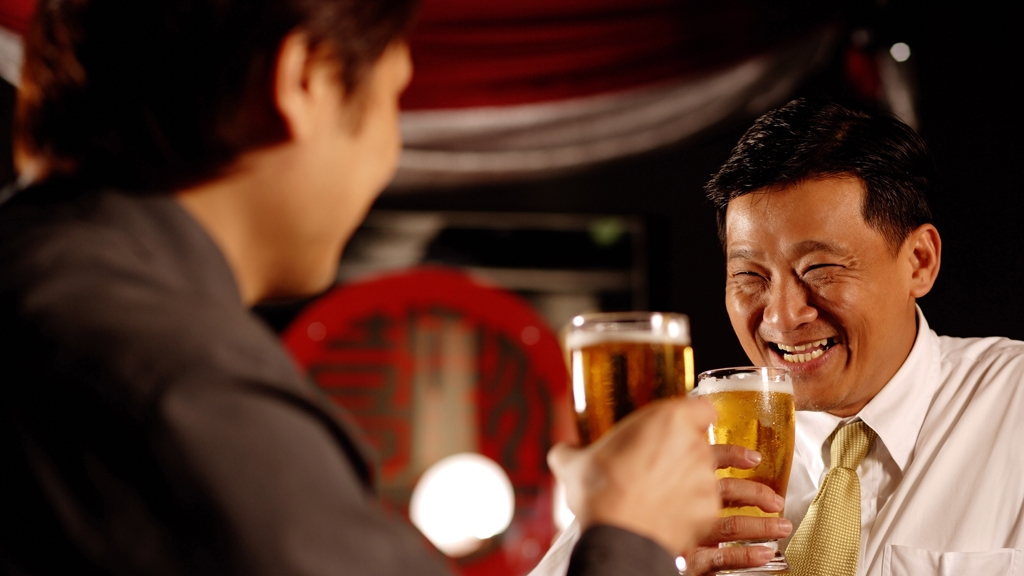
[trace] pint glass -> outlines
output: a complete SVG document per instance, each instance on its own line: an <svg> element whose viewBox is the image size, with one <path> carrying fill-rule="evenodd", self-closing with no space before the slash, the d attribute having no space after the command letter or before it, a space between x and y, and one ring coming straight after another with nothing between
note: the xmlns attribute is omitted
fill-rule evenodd
<svg viewBox="0 0 1024 576"><path fill-rule="evenodd" d="M596 440L617 422L635 409L656 399L686 395L694 386L693 360L687 316L678 314L649 312L591 313L575 317L568 328L565 343L570 367L572 392L577 424L581 442L587 444Z"/></svg>
<svg viewBox="0 0 1024 576"><path fill-rule="evenodd" d="M709 427L708 436L711 444L734 444L758 451L762 456L762 462L750 470L728 468L716 471L719 478L744 478L764 484L785 498L792 463L795 440L795 412L792 381L787 370L781 368L759 367L745 367L716 370L700 373L695 393L707 400L716 408L718 419ZM722 546L758 544L776 548L775 558L765 566L749 569L719 572L725 574L788 572L789 567L776 541L728 542ZM780 516L782 513L767 513L756 507L736 507L722 509L722 515Z"/></svg>

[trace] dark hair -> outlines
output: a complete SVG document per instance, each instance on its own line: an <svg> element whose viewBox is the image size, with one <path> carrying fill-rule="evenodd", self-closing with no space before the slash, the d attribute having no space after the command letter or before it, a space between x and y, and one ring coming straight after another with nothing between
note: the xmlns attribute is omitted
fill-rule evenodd
<svg viewBox="0 0 1024 576"><path fill-rule="evenodd" d="M727 161L705 187L707 198L716 207L720 240L725 246L725 213L730 201L751 192L789 186L809 179L834 176L854 176L864 182L866 190L863 211L864 220L883 235L893 253L897 252L910 232L922 224L933 221L929 201L935 178L934 162L924 142L914 130L890 114L841 105L835 102L798 99L760 117L744 135Z"/></svg>
<svg viewBox="0 0 1024 576"><path fill-rule="evenodd" d="M40 159L57 173L130 189L183 186L215 176L242 152L284 141L287 129L274 103L272 87L276 58L283 39L295 30L307 35L311 49L337 62L346 98L357 96L365 75L387 47L406 32L416 7L416 0L40 0L25 40L25 58L16 116L16 141L20 150Z"/></svg>

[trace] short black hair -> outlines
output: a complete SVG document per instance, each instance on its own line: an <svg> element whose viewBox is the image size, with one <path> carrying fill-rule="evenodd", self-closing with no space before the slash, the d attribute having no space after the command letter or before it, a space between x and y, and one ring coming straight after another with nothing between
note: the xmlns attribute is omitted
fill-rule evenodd
<svg viewBox="0 0 1024 576"><path fill-rule="evenodd" d="M897 253L910 232L933 219L929 201L936 178L935 163L925 143L913 129L889 113L823 100L798 99L761 116L743 136L726 162L705 186L706 197L716 209L720 241L725 247L725 213L730 201L751 192L784 188L810 179L849 176L858 178L865 184L866 194L862 211L865 222L883 235L891 251Z"/></svg>
<svg viewBox="0 0 1024 576"><path fill-rule="evenodd" d="M16 148L42 160L57 174L128 189L165 189L189 185L216 176L242 152L285 141L288 131L273 101L272 83L280 44L292 31L305 34L313 50L336 63L346 97L357 96L368 72L390 44L405 35L418 5L417 0L39 0L25 40L25 58L15 124Z"/></svg>

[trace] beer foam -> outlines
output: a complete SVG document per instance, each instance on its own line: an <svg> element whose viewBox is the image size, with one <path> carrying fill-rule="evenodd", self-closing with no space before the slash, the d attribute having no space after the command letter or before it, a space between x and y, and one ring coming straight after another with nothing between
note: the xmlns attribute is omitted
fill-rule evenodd
<svg viewBox="0 0 1024 576"><path fill-rule="evenodd" d="M687 330L674 337L666 333L619 331L595 332L578 331L569 333L566 339L566 347L571 350L576 350L605 343L614 342L651 344L669 344L685 346L691 345Z"/></svg>
<svg viewBox="0 0 1024 576"><path fill-rule="evenodd" d="M695 389L696 395L704 395L730 391L753 392L760 392L766 389L772 392L788 394L792 395L794 393L791 379L787 378L781 381L764 380L759 372L734 374L729 378L705 378L698 381Z"/></svg>

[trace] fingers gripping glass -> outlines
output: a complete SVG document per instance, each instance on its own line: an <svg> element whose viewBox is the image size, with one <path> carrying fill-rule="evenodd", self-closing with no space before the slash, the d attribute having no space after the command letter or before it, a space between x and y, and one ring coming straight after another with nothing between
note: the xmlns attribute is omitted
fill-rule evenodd
<svg viewBox="0 0 1024 576"><path fill-rule="evenodd" d="M708 436L711 444L732 444L759 451L763 460L753 469L726 468L716 471L719 478L739 478L751 480L765 485L781 496L785 497L792 464L795 439L795 411L792 382L788 371L781 368L759 367L742 367L709 371L699 374L695 394L708 400L716 409L719 418L709 427ZM724 574L775 573L788 571L790 568L776 540L726 542L719 546L764 545L775 549L775 556L766 566L718 572ZM738 515L769 517L779 517L781 513L766 513L756 506L726 508L722 510L722 517Z"/></svg>

